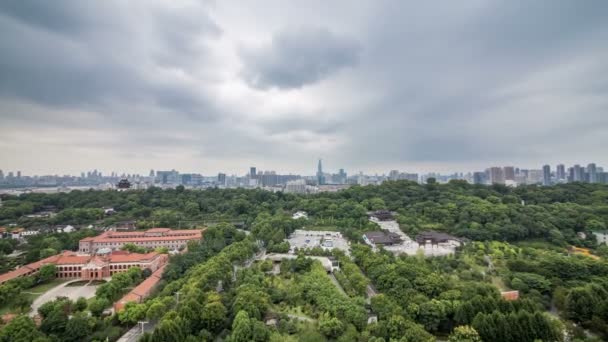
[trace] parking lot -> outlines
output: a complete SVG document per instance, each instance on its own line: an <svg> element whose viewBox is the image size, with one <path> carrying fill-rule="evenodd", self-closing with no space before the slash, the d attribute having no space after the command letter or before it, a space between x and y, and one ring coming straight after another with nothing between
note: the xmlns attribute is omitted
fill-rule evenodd
<svg viewBox="0 0 608 342"><path fill-rule="evenodd" d="M286 240L290 243L292 253L294 248L303 249L320 247L325 250L340 249L349 254L349 242L344 238L340 232L332 231L319 231L297 230Z"/></svg>

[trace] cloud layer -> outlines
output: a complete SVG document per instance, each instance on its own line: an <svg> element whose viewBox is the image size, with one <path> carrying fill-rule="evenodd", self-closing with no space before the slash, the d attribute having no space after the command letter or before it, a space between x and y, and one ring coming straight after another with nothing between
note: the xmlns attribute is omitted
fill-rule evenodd
<svg viewBox="0 0 608 342"><path fill-rule="evenodd" d="M323 157L327 168L384 172L393 168L415 171L471 170L494 164L516 164L534 168L546 163L608 163L605 152L608 141L608 8L606 1L525 1L447 3L443 2L406 3L401 1L335 2L309 1L305 6L296 2L178 1L106 1L92 3L72 0L41 1L7 1L0 3L0 121L0 169L20 169L27 173L72 172L93 168L144 173L147 169L178 169L209 174L222 170L244 174L250 165L287 172L314 174L316 157Z"/></svg>

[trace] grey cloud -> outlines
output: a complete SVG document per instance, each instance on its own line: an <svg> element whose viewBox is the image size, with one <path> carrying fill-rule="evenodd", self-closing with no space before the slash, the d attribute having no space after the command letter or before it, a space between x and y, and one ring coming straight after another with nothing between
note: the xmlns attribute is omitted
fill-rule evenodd
<svg viewBox="0 0 608 342"><path fill-rule="evenodd" d="M211 100L204 95L192 91L191 84L161 76L158 71L164 68L185 68L194 61L205 61L207 52L204 44L205 40L217 38L221 31L205 12L205 7L188 8L183 10L157 8L136 2L128 4L116 1L100 2L60 1L53 2L39 1L27 2L7 1L0 4L0 38L5 49L0 57L0 96L16 97L24 100L58 107L92 109L112 114L111 107L121 103L126 107L136 103L155 103L177 115L193 116L193 112L210 119L217 114ZM124 14L130 11L137 13L143 21L139 24L131 22L134 18ZM111 116L122 116L125 111L120 111Z"/></svg>
<svg viewBox="0 0 608 342"><path fill-rule="evenodd" d="M250 86L261 89L273 88L288 89L299 88L322 80L343 68L355 66L357 62L360 49L359 43L353 39L337 35L326 29L318 28L314 29L306 28L282 31L274 35L270 44L260 48L244 48L240 53L244 66L242 77Z"/></svg>
<svg viewBox="0 0 608 342"><path fill-rule="evenodd" d="M585 163L585 157L608 166L603 150L607 143L608 76L608 1L524 1L410 2L387 0L369 1L360 9L349 1L308 1L306 12L285 1L269 2L273 15L257 3L248 6L245 17L221 17L222 8L233 8L242 15L242 2L220 1L210 11L206 2L183 2L191 7L159 5L153 1L9 1L0 2L0 121L0 142L4 146L31 149L33 154L42 146L24 141L13 145L3 133L19 130L20 136L44 136L61 151L70 151L70 138L57 142L51 132L73 133L79 140L92 125L100 134L83 146L116 155L130 146L140 155L166 159L169 168L204 164L208 158L215 161L215 172L227 165L257 163L259 168L314 170L316 157L322 156L329 168L345 167L349 172L387 167L407 169L412 165L486 165L505 162L529 167L555 161ZM28 112L29 107L11 108L13 102L33 103L37 110ZM270 37L266 45L242 47L243 42L263 42ZM211 60L217 48L226 61ZM7 152L0 151L0 160L10 162ZM172 159L173 151L184 159ZM286 18L274 13L293 13ZM70 161L57 156L66 166ZM220 76L213 71L224 68Z"/></svg>

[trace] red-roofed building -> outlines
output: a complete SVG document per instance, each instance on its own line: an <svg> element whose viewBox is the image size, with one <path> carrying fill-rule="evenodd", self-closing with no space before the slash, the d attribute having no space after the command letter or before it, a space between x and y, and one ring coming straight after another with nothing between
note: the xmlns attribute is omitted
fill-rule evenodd
<svg viewBox="0 0 608 342"><path fill-rule="evenodd" d="M155 249L159 247L165 247L171 250L177 250L186 246L189 241L198 241L202 239L203 230L174 230L167 228L153 228L146 231L122 232L107 231L96 237L90 237L80 240L79 249L80 253L96 253L98 250L107 248L114 251L118 250L126 244L133 244L141 247Z"/></svg>
<svg viewBox="0 0 608 342"><path fill-rule="evenodd" d="M60 279L100 279L112 276L113 274L127 271L130 267L138 267L142 269L149 269L153 272L157 270L165 264L168 259L168 255L154 252L144 254L136 253L131 253L124 251L116 251L105 254L96 255L80 254L68 251L64 251L63 253L29 264L10 272L0 275L0 284L16 278L36 274L43 265L48 264L54 264L56 267L56 277Z"/></svg>
<svg viewBox="0 0 608 342"><path fill-rule="evenodd" d="M507 291L501 292L501 296L504 300L508 301L512 301L520 299L519 298L519 291L515 290L513 291Z"/></svg>
<svg viewBox="0 0 608 342"><path fill-rule="evenodd" d="M152 275L146 279L118 301L114 303L114 308L116 312L123 310L126 304L130 302L140 303L144 301L148 297L149 297L156 287L161 279L165 265L160 268L151 274Z"/></svg>

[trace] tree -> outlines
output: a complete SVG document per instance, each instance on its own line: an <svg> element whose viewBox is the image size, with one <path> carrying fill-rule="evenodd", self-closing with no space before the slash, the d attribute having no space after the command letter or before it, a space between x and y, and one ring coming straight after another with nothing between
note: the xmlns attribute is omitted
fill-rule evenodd
<svg viewBox="0 0 608 342"><path fill-rule="evenodd" d="M52 280L55 279L56 275L56 266L53 264L46 264L42 266L41 266L39 271L38 276L40 282L47 282Z"/></svg>
<svg viewBox="0 0 608 342"><path fill-rule="evenodd" d="M438 330L439 324L442 320L446 318L446 311L445 306L442 301L435 300L431 300L431 301L423 303L419 306L419 316L418 321L429 331L434 332Z"/></svg>
<svg viewBox="0 0 608 342"><path fill-rule="evenodd" d="M43 336L38 330L33 320L25 315L19 315L9 322L7 325L0 329L0 342L31 342L39 338Z"/></svg>
<svg viewBox="0 0 608 342"><path fill-rule="evenodd" d="M205 305L201 313L201 318L203 322L204 327L208 330L214 332L220 331L223 327L227 311L223 304L219 301L214 301Z"/></svg>
<svg viewBox="0 0 608 342"><path fill-rule="evenodd" d="M40 259L43 259L57 254L58 253L56 249L50 248L45 248L41 250L40 251L39 253Z"/></svg>
<svg viewBox="0 0 608 342"><path fill-rule="evenodd" d="M241 310L236 315L232 325L232 332L230 336L230 342L247 342L251 340L252 334L252 326L251 321L246 311Z"/></svg>
<svg viewBox="0 0 608 342"><path fill-rule="evenodd" d="M130 302L125 305L124 310L118 313L118 317L121 323L131 325L136 323L140 320L144 318L146 314L147 308L145 304L139 304L134 302Z"/></svg>
<svg viewBox="0 0 608 342"><path fill-rule="evenodd" d="M33 300L33 299L28 296L27 294L21 293L15 297L14 298L11 304L11 307L16 310L20 312L25 313L30 311Z"/></svg>
<svg viewBox="0 0 608 342"><path fill-rule="evenodd" d="M344 324L340 320L335 317L331 317L329 314L325 313L319 320L319 328L321 333L330 338L336 338L344 332L345 328Z"/></svg>
<svg viewBox="0 0 608 342"><path fill-rule="evenodd" d="M479 335L475 329L470 326L457 326L454 330L450 335L448 341L451 342L480 342L482 341Z"/></svg>
<svg viewBox="0 0 608 342"><path fill-rule="evenodd" d="M77 311L83 311L87 308L88 304L87 300L83 297L79 297L76 301L74 306L74 310Z"/></svg>
<svg viewBox="0 0 608 342"><path fill-rule="evenodd" d="M75 314L67 323L64 336L64 341L72 341L76 342L79 341L83 341L88 336L92 333L92 327L88 317L86 313L79 312Z"/></svg>
<svg viewBox="0 0 608 342"><path fill-rule="evenodd" d="M110 302L104 298L95 298L89 303L88 308L92 315L98 317L100 317L103 312L110 304Z"/></svg>
<svg viewBox="0 0 608 342"><path fill-rule="evenodd" d="M143 247L135 245L136 244L130 243L126 243L119 249L133 253L142 253L142 254L147 252L147 249Z"/></svg>

